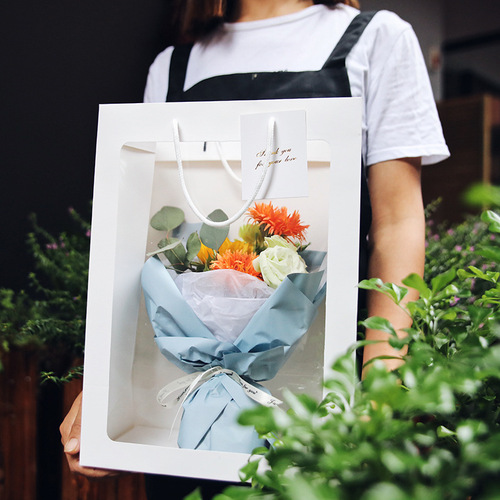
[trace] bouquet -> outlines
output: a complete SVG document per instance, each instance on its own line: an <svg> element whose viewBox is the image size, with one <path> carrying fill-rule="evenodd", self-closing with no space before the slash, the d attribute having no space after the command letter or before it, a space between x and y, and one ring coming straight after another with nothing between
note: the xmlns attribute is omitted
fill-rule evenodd
<svg viewBox="0 0 500 500"><path fill-rule="evenodd" d="M157 346L166 358L190 375L168 384L159 394L159 401L164 404L181 403L183 410L178 439L179 446L185 448L250 453L254 448L263 444L253 429L237 425L237 416L241 410L257 404L276 405L280 403L259 382L272 379L279 371L309 327L325 294L324 252L310 251L305 243L305 232L308 226L302 224L298 211L289 214L286 207L277 208L271 203L255 203L248 211L248 223L239 228L239 239L229 240L229 227L195 226L185 223L183 211L175 207L163 207L151 220L152 227L165 232L167 236L158 243L159 249L149 255L142 272L142 283L148 315L154 329ZM225 221L228 217L220 210L215 210L208 218L214 221Z"/></svg>

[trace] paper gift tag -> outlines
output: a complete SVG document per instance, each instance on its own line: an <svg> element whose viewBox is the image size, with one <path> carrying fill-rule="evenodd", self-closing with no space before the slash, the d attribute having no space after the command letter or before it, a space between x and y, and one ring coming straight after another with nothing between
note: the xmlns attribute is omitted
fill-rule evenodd
<svg viewBox="0 0 500 500"><path fill-rule="evenodd" d="M268 124L271 117L275 118L274 138L273 145L269 161L270 167L263 185L258 194L257 199L308 197L307 168L306 116L304 109L269 113L241 115L242 192L242 199L247 200L251 198L262 174L262 170L267 164Z"/></svg>

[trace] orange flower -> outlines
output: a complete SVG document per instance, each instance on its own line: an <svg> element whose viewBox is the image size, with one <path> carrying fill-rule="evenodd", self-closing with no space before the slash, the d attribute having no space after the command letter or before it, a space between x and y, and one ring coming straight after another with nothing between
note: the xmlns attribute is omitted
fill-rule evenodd
<svg viewBox="0 0 500 500"><path fill-rule="evenodd" d="M254 207L248 209L248 213L251 218L260 225L270 235L278 235L287 239L296 238L301 241L305 240L305 230L310 226L301 224L300 218L300 214L296 211L289 215L286 207L276 208L270 203L255 203Z"/></svg>
<svg viewBox="0 0 500 500"><path fill-rule="evenodd" d="M240 251L244 253L250 253L253 251L253 247L248 243L238 240L232 242L227 238L223 243L219 249L219 253L222 254L229 250L236 251ZM198 256L199 260L204 264L209 260L214 259L216 255L215 251L206 246L202 243Z"/></svg>
<svg viewBox="0 0 500 500"><path fill-rule="evenodd" d="M246 253L242 251L237 251L228 250L223 253L218 255L215 261L210 266L211 270L224 269L231 269L252 275L261 279L261 275L255 269L253 265L253 260L258 256L254 253Z"/></svg>

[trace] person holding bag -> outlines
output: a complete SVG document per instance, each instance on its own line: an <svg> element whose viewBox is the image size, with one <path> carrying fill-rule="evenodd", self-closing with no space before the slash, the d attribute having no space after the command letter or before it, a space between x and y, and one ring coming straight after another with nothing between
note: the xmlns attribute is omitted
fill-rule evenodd
<svg viewBox="0 0 500 500"><path fill-rule="evenodd" d="M360 258L360 279L375 277L398 284L410 273L423 274L425 253L424 242L424 213L420 183L421 166L435 163L450 156L442 132L427 72L418 41L410 25L389 11L360 12L357 0L332 1L289 0L183 0L176 2L175 12L183 43L166 49L158 55L150 69L144 95L144 102L165 102L309 98L328 97L361 97L363 101L362 134L362 187ZM77 400L61 427L62 440L71 470L90 477L107 475L106 471L82 468L78 463L80 398ZM361 296L361 307L366 309L367 315L386 317L398 331L410 326L408 317L379 292ZM393 356L385 361L389 370L401 364L400 353L390 348L385 333L367 330L366 339L382 341L364 348L363 364L378 356ZM155 490L164 495L175 487L177 479L165 476L147 477L148 498L157 498ZM228 483L199 481L210 495L220 490ZM194 480L177 480L185 482L180 498L194 489ZM409 291L406 301L416 299L416 291Z"/></svg>

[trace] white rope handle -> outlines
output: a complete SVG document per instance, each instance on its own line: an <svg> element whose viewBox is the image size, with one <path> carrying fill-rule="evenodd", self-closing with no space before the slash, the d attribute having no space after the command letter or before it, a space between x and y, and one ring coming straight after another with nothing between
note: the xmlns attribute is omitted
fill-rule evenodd
<svg viewBox="0 0 500 500"><path fill-rule="evenodd" d="M215 145L220 159L222 164L226 170L227 173L237 182L241 184L242 183L242 179L238 176L235 173L227 161L224 157L222 150L221 143L219 142L215 142Z"/></svg>
<svg viewBox="0 0 500 500"><path fill-rule="evenodd" d="M223 227L228 226L240 218L247 210L256 198L265 180L270 164L271 155L274 142L275 122L274 117L270 117L268 124L268 131L266 155L266 163L264 166L262 174L251 197L241 208L237 213L227 220L219 222L212 221L203 215L194 203L190 196L185 183L181 153L180 149L179 126L177 119L173 119L172 123L173 129L174 148L178 167L178 171L182 189L186 199L190 207L198 218L204 223L213 227Z"/></svg>

